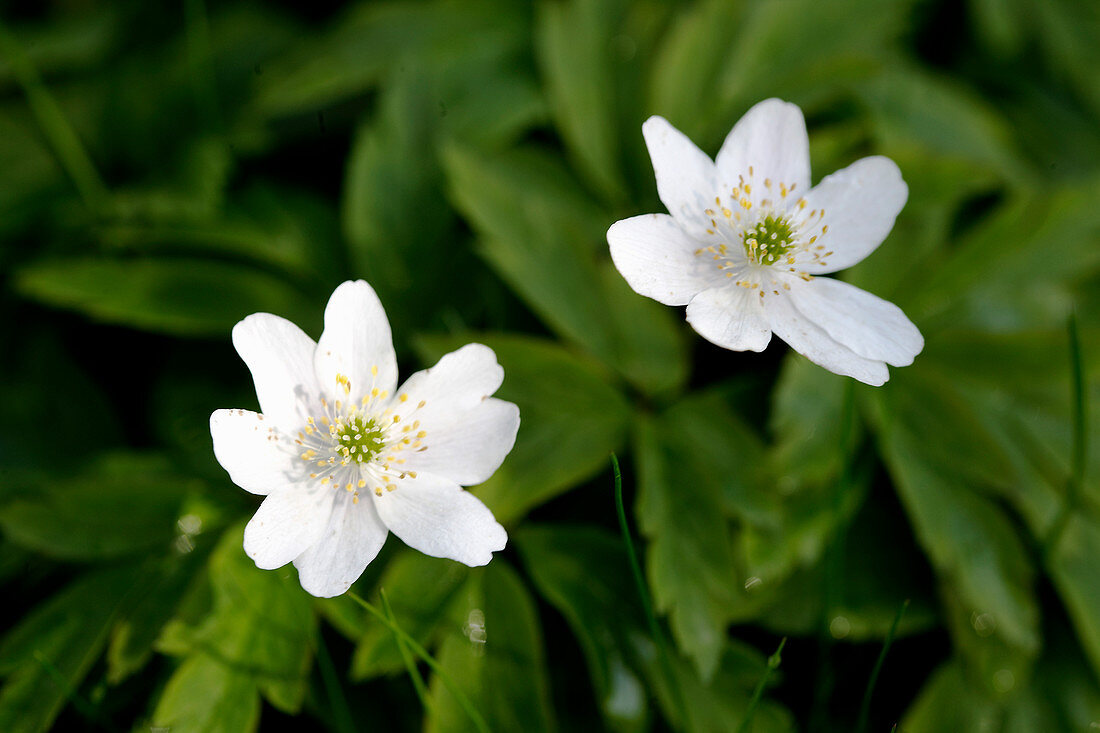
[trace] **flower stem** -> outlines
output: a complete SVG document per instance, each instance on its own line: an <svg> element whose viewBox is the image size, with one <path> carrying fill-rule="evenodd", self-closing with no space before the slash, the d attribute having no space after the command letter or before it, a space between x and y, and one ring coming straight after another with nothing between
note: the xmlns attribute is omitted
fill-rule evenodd
<svg viewBox="0 0 1100 733"><path fill-rule="evenodd" d="M422 676L408 647L400 635L395 632L394 638L419 700L426 711L430 708L430 704L425 683ZM379 588L379 592L384 612L396 627L396 617L393 612L384 589Z"/></svg>
<svg viewBox="0 0 1100 733"><path fill-rule="evenodd" d="M348 596L380 621L414 653L422 659L433 671L452 694L468 716L475 729L482 733L491 733L488 725L469 699L457 686L450 676L422 645L410 636L384 613L352 591L348 591Z"/></svg>
<svg viewBox="0 0 1100 733"><path fill-rule="evenodd" d="M672 697L680 717L679 724L684 731L690 729L688 712L678 680L672 667L666 643L657 621L627 521L622 495L622 482L620 465L616 455L612 452L611 459L614 475L615 499L618 518L623 539L640 599L650 632L657 647L660 661Z"/></svg>
<svg viewBox="0 0 1100 733"><path fill-rule="evenodd" d="M886 637L882 648L870 675L861 706L856 733L864 733L867 729L871 702L876 684L888 652L891 646L901 620L910 602L908 598L901 603Z"/></svg>
<svg viewBox="0 0 1100 733"><path fill-rule="evenodd" d="M0 23L0 56L6 57L13 76L24 91L28 104L44 136L48 141L61 165L75 185L86 206L94 214L100 214L104 209L107 196L107 190L82 144L53 97L47 89L23 48L13 34Z"/></svg>
<svg viewBox="0 0 1100 733"><path fill-rule="evenodd" d="M1088 395L1085 387L1084 374L1084 359L1081 348L1079 330L1075 312L1071 312L1067 324L1071 373L1071 382L1073 413L1073 437L1070 472L1064 502L1043 542L1043 554L1048 560L1053 555L1079 501L1081 488L1084 484L1087 461L1088 429Z"/></svg>
<svg viewBox="0 0 1100 733"><path fill-rule="evenodd" d="M781 653L788 638L784 637L774 653L768 658L766 667L754 691L744 715L736 733L743 733L747 731L771 675L781 664Z"/></svg>

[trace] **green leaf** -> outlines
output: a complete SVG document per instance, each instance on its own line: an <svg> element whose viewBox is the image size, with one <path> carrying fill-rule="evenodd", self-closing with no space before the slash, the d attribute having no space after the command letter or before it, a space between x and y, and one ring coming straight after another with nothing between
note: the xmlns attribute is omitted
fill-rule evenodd
<svg viewBox="0 0 1100 733"><path fill-rule="evenodd" d="M184 733L239 733L258 730L260 715L260 702L253 679L247 672L205 655L195 655L184 661L169 680L153 714L152 727L166 728Z"/></svg>
<svg viewBox="0 0 1100 733"><path fill-rule="evenodd" d="M1049 573L1061 597L1075 629L1083 651L1091 664L1095 674L1100 675L1100 570L1095 561L1100 548L1100 521L1090 515L1078 514L1070 519L1048 561Z"/></svg>
<svg viewBox="0 0 1100 733"><path fill-rule="evenodd" d="M437 655L438 661L494 731L549 731L554 729L541 632L534 602L516 574L504 561L498 558L472 578L464 610L466 624L445 639ZM431 705L425 729L431 733L469 730L469 718L437 676L432 676L430 697Z"/></svg>
<svg viewBox="0 0 1100 733"><path fill-rule="evenodd" d="M784 361L772 398L770 426L775 442L770 451L770 459L782 491L789 493L810 484L819 485L839 474L846 449L841 444L841 417L844 413L847 390L847 379L831 373L792 351ZM853 444L859 437L853 435Z"/></svg>
<svg viewBox="0 0 1100 733"><path fill-rule="evenodd" d="M924 166L939 162L969 166L957 168L959 172L967 171L973 177L975 168L996 173L1005 181L1026 179L1026 169L1021 161L1009 128L995 109L969 90L912 67L893 65L861 85L862 99L869 108L878 141L891 156L896 152L917 152L925 157Z"/></svg>
<svg viewBox="0 0 1100 733"><path fill-rule="evenodd" d="M580 344L649 394L674 390L687 378L684 342L669 313L658 304L633 293L607 260L604 234L610 218L595 208L562 167L546 155L526 150L490 157L452 146L445 149L444 158L452 198L482 236L482 254L499 275L549 326L570 341ZM592 313L603 313L603 318L592 319Z"/></svg>
<svg viewBox="0 0 1100 733"><path fill-rule="evenodd" d="M408 551L402 553L388 564L377 586L385 591L396 620L401 629L422 644L426 644L447 617L448 610L459 596L469 574L465 567L455 562L426 556L416 552ZM404 670L404 662L391 630L377 623L367 623L364 635L359 639L352 659L351 675L356 681Z"/></svg>
<svg viewBox="0 0 1100 733"><path fill-rule="evenodd" d="M345 99L363 94L380 83L389 71L408 65L423 66L442 56L459 62L489 54L497 58L513 56L526 40L527 14L521 5L495 0L439 0L432 2L392 1L355 5L333 21L328 31L308 35L291 51L266 65L255 85L254 113L263 119L307 113L333 105Z"/></svg>
<svg viewBox="0 0 1100 733"><path fill-rule="evenodd" d="M620 88L614 74L612 38L622 30L628 5L620 0L574 0L570 2L543 2L539 4L535 34L537 58L546 83L546 90L557 125L573 158L599 191L612 201L624 196L615 100Z"/></svg>
<svg viewBox="0 0 1100 733"><path fill-rule="evenodd" d="M78 311L96 320L180 336L227 336L235 323L247 315L259 311L275 312L298 323L308 322L317 315L300 294L283 281L258 270L228 263L202 260L139 259L117 260L95 259L67 259L35 263L23 268L15 275L15 287L25 296L48 305Z"/></svg>
<svg viewBox="0 0 1100 733"><path fill-rule="evenodd" d="M933 673L901 723L900 728L908 733L941 733L945 731L968 733L996 729L1001 719L1000 712L996 704L970 687L963 671L962 664L956 659L942 666Z"/></svg>
<svg viewBox="0 0 1100 733"><path fill-rule="evenodd" d="M177 626L172 630L178 651L185 640L190 660L204 656L227 669L218 682L237 696L236 674L245 675L252 686L277 708L293 714L300 709L306 693L316 625L310 598L299 586L295 572L288 566L275 572L257 569L243 551L243 526L226 531L211 558L209 571L213 592L213 608L199 626L186 631ZM187 679L195 668L205 669L207 665L194 662L189 667L185 661L172 678L183 676L185 680L175 683L185 689L194 682ZM188 714L199 715L201 702L188 705ZM211 707L220 704L215 697L209 700ZM171 679L167 689L174 689Z"/></svg>
<svg viewBox="0 0 1100 733"><path fill-rule="evenodd" d="M49 730L52 722L68 701L77 704L85 717L94 714L79 695L78 688L104 649L114 619L127 602L129 594L144 578L144 571L139 566L126 565L113 567L87 574L32 610L5 636L0 646L0 674L7 678L0 695L0 729L14 733Z"/></svg>
<svg viewBox="0 0 1100 733"><path fill-rule="evenodd" d="M455 219L440 189L440 172L434 149L432 123L438 114L415 83L392 86L382 98L381 113L356 131L347 165L342 204L343 225L354 269L374 284L390 313L412 312L412 317L427 312L426 304L434 304L447 293L445 281L461 263L462 250L453 246L448 235Z"/></svg>
<svg viewBox="0 0 1100 733"><path fill-rule="evenodd" d="M746 602L743 578L739 577L731 540L733 531L725 515L728 494L736 498L733 504L754 513L753 506L765 503L757 488L741 469L760 461L761 446L722 403L722 398L713 392L690 397L659 416L640 422L636 441L639 499L636 507L642 531L650 542L647 551L648 578L658 610L670 614L672 633L678 645L694 661L703 679L709 679L716 669L727 634L725 629Z"/></svg>
<svg viewBox="0 0 1100 733"><path fill-rule="evenodd" d="M526 526L513 536L536 590L564 616L583 650L599 708L609 728L618 731L645 730L648 717L645 680L638 672L639 662L634 651L637 637L647 632L621 538L597 528L556 524Z"/></svg>
<svg viewBox="0 0 1100 733"><path fill-rule="evenodd" d="M622 446L631 415L630 407L619 391L608 382L606 372L590 362L547 340L521 336L481 334L462 334L444 337L422 337L416 342L427 363L472 341L483 343L493 349L505 373L504 383L495 396L515 403L520 407L521 424L515 446L498 471L475 491L502 522L517 519L534 507L575 486L606 468L608 456Z"/></svg>
<svg viewBox="0 0 1100 733"><path fill-rule="evenodd" d="M62 478L28 477L29 485L9 487L0 508L0 525L9 539L45 555L68 560L95 560L136 554L160 548L167 550L176 533L176 524L185 496L201 488L203 483L179 474L162 456L121 453L105 457L76 475Z"/></svg>
<svg viewBox="0 0 1100 733"><path fill-rule="evenodd" d="M973 491L962 478L927 460L924 440L911 432L902 414L879 426L880 447L916 534L940 578L955 642L973 665L977 666L986 683L991 681L996 668L989 669L990 663L1011 663L1019 675L1024 674L1039 649L1038 610L1032 586L1034 569L1014 524L996 504Z"/></svg>
<svg viewBox="0 0 1100 733"><path fill-rule="evenodd" d="M133 603L120 616L113 627L107 653L107 682L116 685L144 667L152 656L155 644L162 630L175 613L201 566L207 558L207 552L189 549L191 540L188 536L185 542L178 542L177 547L181 552L166 558L158 558L150 564L149 579L134 596Z"/></svg>

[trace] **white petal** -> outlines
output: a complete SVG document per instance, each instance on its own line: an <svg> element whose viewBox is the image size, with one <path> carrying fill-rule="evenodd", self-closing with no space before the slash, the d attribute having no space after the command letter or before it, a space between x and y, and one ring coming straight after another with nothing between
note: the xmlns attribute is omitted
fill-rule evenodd
<svg viewBox="0 0 1100 733"><path fill-rule="evenodd" d="M337 287L330 298L325 310L323 331L316 353L316 377L329 399L358 402L374 388L392 393L397 381L397 366L390 327L384 309L375 292L364 280L346 282ZM338 374L350 379L350 393L345 393L335 380Z"/></svg>
<svg viewBox="0 0 1100 733"><path fill-rule="evenodd" d="M471 410L460 415L447 426L429 431L423 440L427 450L410 454L403 469L434 474L462 485L474 485L486 481L498 468L513 447L520 422L519 408L511 402L491 398L485 400Z"/></svg>
<svg viewBox="0 0 1100 733"><path fill-rule="evenodd" d="M897 165L891 159L872 155L826 177L805 196L806 204L802 212L825 211L819 225L811 222L805 231L805 236L819 235L816 245L824 248L813 251L830 254L823 257L825 265L812 260L804 253L797 257L797 267L812 274L830 273L852 266L874 251L890 232L897 216L907 200L908 190ZM820 225L827 225L828 232L820 234Z"/></svg>
<svg viewBox="0 0 1100 733"><path fill-rule="evenodd" d="M896 305L842 281L822 277L792 288L790 296L795 306L803 315L826 331L833 339L846 346L862 357L884 361L894 366L908 366L923 348L924 340L918 329Z"/></svg>
<svg viewBox="0 0 1100 733"><path fill-rule="evenodd" d="M642 131L654 168L659 197L670 213L690 235L699 238L705 237L709 222L704 210L715 207L714 198L719 190L717 172L712 160L689 139L662 117L652 116L643 124Z"/></svg>
<svg viewBox="0 0 1100 733"><path fill-rule="evenodd" d="M388 530L379 518L372 502L364 496L358 503L353 503L350 494L341 491L321 539L294 560L302 587L316 597L332 597L342 594L360 577L367 566L378 554L388 535Z"/></svg>
<svg viewBox="0 0 1100 733"><path fill-rule="evenodd" d="M257 313L247 317L233 327L232 338L234 346L252 373L261 410L267 418L286 432L298 431L318 402L319 392L314 373L313 361L316 344L296 325L281 317L265 313Z"/></svg>
<svg viewBox="0 0 1100 733"><path fill-rule="evenodd" d="M492 559L492 552L503 550L507 540L506 531L494 518L489 509L476 497L449 480L429 474L419 474L416 480L408 477L400 481L396 490L373 496L379 515L386 526L409 546L431 556L453 559L470 566L485 565Z"/></svg>
<svg viewBox="0 0 1100 733"><path fill-rule="evenodd" d="M752 201L767 197L764 181L768 178L772 182L775 198L779 198L779 184L782 183L798 192L805 193L810 187L810 164L808 136L802 112L797 105L773 98L755 104L736 124L726 138L716 158L716 164L724 182L732 186L737 185L740 177L750 180L749 166L752 166Z"/></svg>
<svg viewBox="0 0 1100 733"><path fill-rule="evenodd" d="M413 373L398 391L398 399L393 402L394 412L407 423L419 420L427 433L446 426L496 392L503 380L504 373L491 348L480 344L472 343L444 356L433 367ZM406 397L400 402L400 396Z"/></svg>
<svg viewBox="0 0 1100 733"><path fill-rule="evenodd" d="M261 569L276 569L292 561L320 539L333 509L334 501L334 490L330 488L302 484L273 493L267 497L247 525L244 534L244 550Z"/></svg>
<svg viewBox="0 0 1100 733"><path fill-rule="evenodd" d="M695 252L709 243L691 238L673 217L661 214L647 214L618 221L609 228L607 235L612 258L618 270L636 292L667 305L686 305L698 292L720 285L726 279L709 256L695 256ZM711 244L717 244L717 240L710 236Z"/></svg>
<svg viewBox="0 0 1100 733"><path fill-rule="evenodd" d="M293 484L297 473L297 456L292 441L274 427L273 422L252 411L221 409L211 414L210 426L215 456L235 484L254 494L266 495Z"/></svg>
<svg viewBox="0 0 1100 733"><path fill-rule="evenodd" d="M767 294L765 308L772 330L792 348L817 364L837 374L849 376L867 384L880 386L890 378L885 362L865 358L831 338L825 331L810 321L796 309L786 291L781 290L779 295Z"/></svg>
<svg viewBox="0 0 1100 733"><path fill-rule="evenodd" d="M771 330L757 290L734 285L727 285L701 292L687 306L687 320L699 334L716 345L733 350L763 351L771 340Z"/></svg>

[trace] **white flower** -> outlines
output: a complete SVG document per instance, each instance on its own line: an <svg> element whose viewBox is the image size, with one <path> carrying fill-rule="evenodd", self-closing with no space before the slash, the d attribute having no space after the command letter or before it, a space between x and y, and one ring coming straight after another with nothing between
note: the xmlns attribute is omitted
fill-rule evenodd
<svg viewBox="0 0 1100 733"><path fill-rule="evenodd" d="M809 144L803 116L798 106L771 98L754 106L731 130L714 162L662 117L651 117L642 128L655 171L658 193L671 215L647 214L616 222L606 233L615 265L634 291L668 305L687 305L687 321L706 339L727 349L763 351L774 332L794 349L828 370L877 386L889 379L887 365L907 366L924 347L921 334L897 306L837 279L814 277L850 267L872 253L887 235L909 194L897 165L883 156L866 157L810 187Z"/></svg>
<svg viewBox="0 0 1100 733"><path fill-rule="evenodd" d="M506 532L480 500L460 487L482 483L494 473L513 446L520 420L517 405L490 397L502 383L503 372L490 348L473 343L443 357L434 367L415 373L397 390L397 366L388 321L379 299L366 281L344 282L332 295L325 310L323 335L317 344L291 322L269 313L252 314L233 327L233 344L253 375L262 414L241 410L217 410L210 418L215 456L238 486L266 497L244 531L244 549L260 568L274 569L294 561L304 590L324 598L344 593L379 552L390 530L410 546L429 555L454 559L471 566L484 565L506 544Z"/></svg>

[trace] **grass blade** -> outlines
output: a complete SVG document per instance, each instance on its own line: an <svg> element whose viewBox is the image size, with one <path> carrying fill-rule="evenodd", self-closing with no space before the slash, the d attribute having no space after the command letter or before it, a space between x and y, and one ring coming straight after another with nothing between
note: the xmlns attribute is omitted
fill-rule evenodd
<svg viewBox="0 0 1100 733"><path fill-rule="evenodd" d="M104 209L107 197L107 190L84 147L53 97L48 91L22 46L11 32L0 22L0 55L7 59L14 77L23 90L32 113L62 167L73 182L86 205L95 214L100 214Z"/></svg>
<svg viewBox="0 0 1100 733"><path fill-rule="evenodd" d="M864 733L867 729L870 709L870 705L875 687L886 657L894 638L901 619L910 602L907 598L899 607L885 640L882 648L870 675L861 705L857 728L857 733Z"/></svg>
<svg viewBox="0 0 1100 733"><path fill-rule="evenodd" d="M627 552L632 571L649 629L658 650L659 659L675 704L680 716L680 724L684 730L691 730L688 712L678 680L672 667L666 642L658 624L627 521L622 495L622 482L620 466L616 455L612 452L611 459L614 475L616 509L625 547Z"/></svg>
<svg viewBox="0 0 1100 733"><path fill-rule="evenodd" d="M421 704L427 712L430 707L429 699L426 686L422 676L408 647L400 636L395 633L394 637L400 653ZM384 612L396 626L396 617L393 612L384 589L380 589L380 595Z"/></svg>
<svg viewBox="0 0 1100 733"><path fill-rule="evenodd" d="M767 665L754 691L748 707L736 733L746 733L761 699L769 678L780 665L781 661L781 654L787 640L784 636L775 652L767 659Z"/></svg>
<svg viewBox="0 0 1100 733"><path fill-rule="evenodd" d="M422 645L410 636L384 613L352 591L348 591L348 596L381 622L406 644L409 649L423 660L434 672L459 703L475 728L480 733L490 733L490 729L484 719L466 695L459 689L450 676Z"/></svg>
<svg viewBox="0 0 1100 733"><path fill-rule="evenodd" d="M333 662L319 630L317 630L315 641L315 652L318 662L318 666L333 714L335 729L341 733L353 733L356 729L354 721Z"/></svg>

